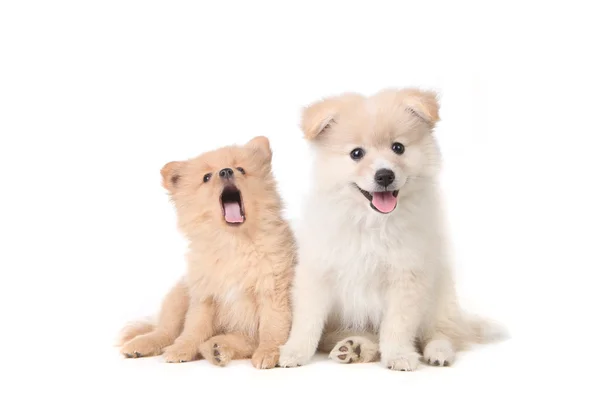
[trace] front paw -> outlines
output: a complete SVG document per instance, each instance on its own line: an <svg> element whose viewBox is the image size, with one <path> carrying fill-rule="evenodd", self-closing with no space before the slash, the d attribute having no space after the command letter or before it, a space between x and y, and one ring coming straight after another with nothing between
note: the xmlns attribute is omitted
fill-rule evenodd
<svg viewBox="0 0 600 400"><path fill-rule="evenodd" d="M279 358L279 350L276 348L261 348L259 347L254 353L251 360L252 364L255 368L262 369L268 369L273 368L277 365Z"/></svg>
<svg viewBox="0 0 600 400"><path fill-rule="evenodd" d="M417 369L420 362L420 355L413 351L408 352L399 352L387 357L383 356L382 360L384 365L389 369L393 370L404 371L413 371Z"/></svg>
<svg viewBox="0 0 600 400"><path fill-rule="evenodd" d="M171 363L178 363L191 361L197 358L198 351L197 347L193 343L183 342L175 342L174 344L166 348L164 352L164 358L166 362Z"/></svg>
<svg viewBox="0 0 600 400"><path fill-rule="evenodd" d="M306 350L287 344L280 348L280 353L278 365L283 368L292 367L296 367L304 365L310 361L311 355L310 353L306 352Z"/></svg>

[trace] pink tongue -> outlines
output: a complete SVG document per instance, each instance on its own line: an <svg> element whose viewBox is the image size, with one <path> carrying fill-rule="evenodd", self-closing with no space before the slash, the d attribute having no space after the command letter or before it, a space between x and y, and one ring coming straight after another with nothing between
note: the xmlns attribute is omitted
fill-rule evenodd
<svg viewBox="0 0 600 400"><path fill-rule="evenodd" d="M394 197L392 192L387 191L385 192L374 192L372 202L373 206L377 208L380 212L384 213L388 213L394 210L396 205L397 201L396 197Z"/></svg>
<svg viewBox="0 0 600 400"><path fill-rule="evenodd" d="M244 221L244 220L241 214L241 209L239 203L235 202L228 202L223 204L224 208L225 218L226 222L231 223L240 223Z"/></svg>

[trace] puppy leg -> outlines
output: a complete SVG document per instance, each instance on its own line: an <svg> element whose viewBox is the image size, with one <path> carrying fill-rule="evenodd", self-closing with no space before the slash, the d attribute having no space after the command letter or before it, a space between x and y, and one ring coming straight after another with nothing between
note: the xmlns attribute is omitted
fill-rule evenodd
<svg viewBox="0 0 600 400"><path fill-rule="evenodd" d="M449 300L444 299L435 317L431 322L431 326L425 325L420 341L423 345L423 355L425 360L430 364L436 366L448 366L454 363L456 352L463 349L467 346L467 340L470 336L469 325L462 315L454 299L450 298Z"/></svg>
<svg viewBox="0 0 600 400"><path fill-rule="evenodd" d="M165 349L164 356L166 362L185 362L193 360L197 357L199 345L213 335L213 324L214 306L211 299L197 299L191 298L185 321L183 331L173 344Z"/></svg>
<svg viewBox="0 0 600 400"><path fill-rule="evenodd" d="M279 366L284 367L296 367L307 363L316 351L330 307L331 300L325 279L298 268L292 292L293 298L293 315L292 326L289 339L285 345L280 348Z"/></svg>
<svg viewBox="0 0 600 400"><path fill-rule="evenodd" d="M423 354L424 358L430 365L439 366L449 366L454 362L457 350L463 349L466 344L466 340L469 336L469 326L463 315L457 300L454 284L449 272L449 268L440 268L440 274L439 278L441 282L439 286L437 299L432 317L430 321L423 321L420 341L423 346Z"/></svg>
<svg viewBox="0 0 600 400"><path fill-rule="evenodd" d="M341 363L367 363L379 360L379 348L376 336L368 333L363 333L359 335L352 335L346 332L333 332L326 333L319 347L320 351L329 351L329 358Z"/></svg>
<svg viewBox="0 0 600 400"><path fill-rule="evenodd" d="M120 352L127 357L139 357L159 355L165 347L172 344L180 333L182 329L189 302L188 290L185 282L182 280L172 288L163 301L157 324L155 328L151 329L148 325L140 326L137 330L139 334L132 338L123 345ZM128 333L133 336L131 332Z"/></svg>
<svg viewBox="0 0 600 400"><path fill-rule="evenodd" d="M213 364L219 366L225 366L232 360L249 358L256 347L256 343L252 341L246 336L239 333L232 333L230 334L218 335L211 338L199 346L199 351L203 358L204 358Z"/></svg>
<svg viewBox="0 0 600 400"><path fill-rule="evenodd" d="M403 269L396 272L391 281L396 283L389 288L386 308L380 331L380 348L382 361L386 367L393 370L408 371L415 370L419 363L420 356L416 351L414 343L423 314L426 288L423 272L407 269Z"/></svg>
<svg viewBox="0 0 600 400"><path fill-rule="evenodd" d="M252 364L255 368L262 369L274 368L279 361L279 347L283 345L288 337L292 320L289 287L290 289L293 258L284 258L263 266L263 270L270 271L263 279L257 287L259 310L259 345L252 357Z"/></svg>

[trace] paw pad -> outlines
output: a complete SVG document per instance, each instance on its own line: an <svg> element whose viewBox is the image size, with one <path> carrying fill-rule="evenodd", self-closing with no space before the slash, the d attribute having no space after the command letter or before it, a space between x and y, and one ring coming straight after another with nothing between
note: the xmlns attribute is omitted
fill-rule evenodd
<svg viewBox="0 0 600 400"><path fill-rule="evenodd" d="M336 346L330 353L330 357L336 361L349 364L360 361L361 349L361 345L356 343L352 340L347 340L340 343L339 342Z"/></svg>
<svg viewBox="0 0 600 400"><path fill-rule="evenodd" d="M213 364L219 366L223 366L227 365L230 360L230 356L228 348L221 345L217 342L208 343L206 347L206 351L202 353L206 359Z"/></svg>

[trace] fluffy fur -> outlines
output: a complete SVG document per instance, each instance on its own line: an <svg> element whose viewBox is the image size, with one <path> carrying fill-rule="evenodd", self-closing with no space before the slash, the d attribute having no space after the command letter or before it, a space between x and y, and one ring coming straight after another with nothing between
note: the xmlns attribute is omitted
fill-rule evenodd
<svg viewBox="0 0 600 400"><path fill-rule="evenodd" d="M192 160L168 163L162 170L163 185L169 192L177 212L179 228L189 240L188 265L187 273L165 298L156 324L139 322L128 325L122 332L121 353L128 357L139 357L163 354L166 362L183 362L202 357L214 364L224 366L231 360L252 357L252 364L257 368L272 368L277 364L280 347L288 337L291 320L289 293L295 259L295 244L289 227L282 217L282 205L271 171L271 152L268 140L263 137L257 137L244 146L233 146L206 153ZM240 190L243 207L244 222L233 224L225 222L225 209L221 204L223 189L233 184ZM230 168L233 175L228 179L219 176L219 171Z"/></svg>
<svg viewBox="0 0 600 400"><path fill-rule="evenodd" d="M491 339L498 332L494 325L484 320L466 316L458 305L448 255L437 181L441 157L432 132L439 118L436 93L411 89L382 91L370 97L354 94L345 94L316 102L304 110L302 128L315 153L312 188L298 231L299 261L292 290L294 316L289 341L281 348L280 364L283 368L306 364L318 348L330 352L330 358L343 363L381 360L386 367L396 370L414 370L418 366L421 353L429 364L443 366L452 364L456 352L470 342L482 342ZM396 179L385 190L397 194L395 210L385 214L374 209L364 192L372 193L384 190L374 177L382 169L392 170ZM356 148L364 149L364 156L357 161L349 155ZM395 142L404 144L403 154L392 151Z"/></svg>

